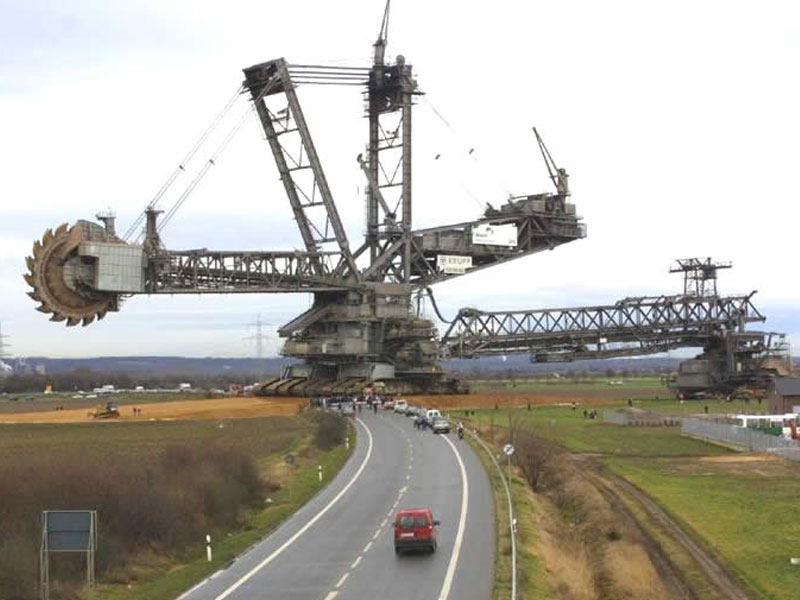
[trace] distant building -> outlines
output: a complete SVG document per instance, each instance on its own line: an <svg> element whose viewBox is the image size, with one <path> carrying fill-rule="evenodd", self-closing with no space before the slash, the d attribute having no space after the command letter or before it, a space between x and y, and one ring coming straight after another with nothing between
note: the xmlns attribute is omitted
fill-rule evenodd
<svg viewBox="0 0 800 600"><path fill-rule="evenodd" d="M46 368L45 364L38 364L34 366L34 372L39 375L43 375L42 376L46 374Z"/></svg>
<svg viewBox="0 0 800 600"><path fill-rule="evenodd" d="M769 412L775 414L800 413L800 378L792 377L775 377L768 393Z"/></svg>
<svg viewBox="0 0 800 600"><path fill-rule="evenodd" d="M9 375L13 372L13 368L9 365L1 360L0 361L0 377L8 376Z"/></svg>

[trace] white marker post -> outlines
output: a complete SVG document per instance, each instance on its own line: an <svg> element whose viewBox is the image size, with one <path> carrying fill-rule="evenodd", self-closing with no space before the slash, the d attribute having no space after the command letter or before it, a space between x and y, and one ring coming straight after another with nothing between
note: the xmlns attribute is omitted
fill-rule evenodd
<svg viewBox="0 0 800 600"><path fill-rule="evenodd" d="M320 464L318 467L318 478L321 483L322 481L322 467Z"/></svg>
<svg viewBox="0 0 800 600"><path fill-rule="evenodd" d="M345 441L346 445L346 449L349 450L350 444L349 440L349 436L346 436Z"/></svg>
<svg viewBox="0 0 800 600"><path fill-rule="evenodd" d="M212 556L211 537L208 533L206 536L206 545L207 561L210 562L212 561Z"/></svg>

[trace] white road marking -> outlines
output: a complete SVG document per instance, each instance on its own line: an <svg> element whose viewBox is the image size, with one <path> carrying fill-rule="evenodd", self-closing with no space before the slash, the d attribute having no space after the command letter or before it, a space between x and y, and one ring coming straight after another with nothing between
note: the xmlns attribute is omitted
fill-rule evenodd
<svg viewBox="0 0 800 600"><path fill-rule="evenodd" d="M215 600L223 600L229 596L262 569L271 562L293 543L321 518L325 515L332 506L341 499L344 495L353 485L361 475L371 457L373 446L373 437L371 432L365 423L359 417L355 420L364 427L368 437L368 445L366 455L358 469L351 479L333 499L312 518L298 531L273 552L252 569L214 599ZM331 598L335 597L335 592L333 596L328 595Z"/></svg>
<svg viewBox="0 0 800 600"><path fill-rule="evenodd" d="M375 540L378 538L382 530L378 529L373 536L373 538L371 539Z"/></svg>
<svg viewBox="0 0 800 600"><path fill-rule="evenodd" d="M371 547L373 543L371 540L365 547L362 552L363 553L364 553L368 552Z"/></svg>
<svg viewBox="0 0 800 600"><path fill-rule="evenodd" d="M352 564L350 568L352 569L356 568L361 561L362 560L362 556L358 556L354 562Z"/></svg>
<svg viewBox="0 0 800 600"><path fill-rule="evenodd" d="M338 591L331 591L326 596L324 600L332 600L337 597L338 593Z"/></svg>
<svg viewBox="0 0 800 600"><path fill-rule="evenodd" d="M462 479L462 495L461 510L458 527L451 556L440 593L438 597L439 600L447 600L449 595L462 544L468 507L468 498L469 494L468 481L465 466L456 446L446 437L442 437L451 448L456 458L459 465Z"/></svg>
<svg viewBox="0 0 800 600"><path fill-rule="evenodd" d="M335 586L337 589L341 587L347 579L349 577L350 573L346 572Z"/></svg>
<svg viewBox="0 0 800 600"><path fill-rule="evenodd" d="M388 521L388 518L386 518L382 521L381 526L381 527L385 527Z"/></svg>

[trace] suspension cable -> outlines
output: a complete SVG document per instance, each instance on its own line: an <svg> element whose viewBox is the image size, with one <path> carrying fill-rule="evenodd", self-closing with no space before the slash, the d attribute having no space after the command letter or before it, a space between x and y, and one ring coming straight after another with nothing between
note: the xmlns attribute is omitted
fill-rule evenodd
<svg viewBox="0 0 800 600"><path fill-rule="evenodd" d="M423 102L434 114L451 132L463 149L467 150L467 155L476 165L479 169L486 170L486 166L479 161L475 152L475 146L471 146L463 139L455 128L433 104L430 100L428 94L421 96ZM509 185L501 175L492 169L490 169L490 174L493 179L502 186L509 197L513 196ZM469 196L484 208L486 204L482 204L472 192L468 190L462 180L462 187Z"/></svg>
<svg viewBox="0 0 800 600"><path fill-rule="evenodd" d="M192 181L160 221L157 229L159 233L163 230L183 204L188 197L213 165L214 167L218 158L227 147L241 128L249 114L262 99L274 86L276 81L274 78L266 85L254 99L252 106L248 106L235 125L223 140Z"/></svg>
<svg viewBox="0 0 800 600"><path fill-rule="evenodd" d="M241 85L239 87L223 108L216 116L184 158L172 173L162 185L154 197L148 204L146 210L154 208L158 203L162 197L171 186L180 174L185 171L188 164L209 136L231 109L245 86ZM125 233L123 239L128 241L141 225L146 211L141 213Z"/></svg>
<svg viewBox="0 0 800 600"><path fill-rule="evenodd" d="M212 166L216 166L216 161L219 156L232 140L243 124L250 111L249 107L242 115L237 123L218 147L214 153L206 162L198 173L189 185L160 221L157 230L161 232L185 201L190 194Z"/></svg>

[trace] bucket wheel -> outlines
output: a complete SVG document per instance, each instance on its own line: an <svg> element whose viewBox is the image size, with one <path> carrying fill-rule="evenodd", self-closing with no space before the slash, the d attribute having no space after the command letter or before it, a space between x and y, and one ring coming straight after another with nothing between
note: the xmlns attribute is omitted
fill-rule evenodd
<svg viewBox="0 0 800 600"><path fill-rule="evenodd" d="M23 276L26 282L34 289L27 294L40 304L36 309L51 316L49 320L59 322L66 321L66 326L74 326L81 323L85 326L104 317L108 311L117 311L120 299L119 294L94 290L89 286L94 266L83 261L78 251L80 242L98 237L105 237L101 227L85 221L81 221L69 229L66 223L53 230L47 229L41 241L35 241L33 245L33 255L26 258L28 273Z"/></svg>

